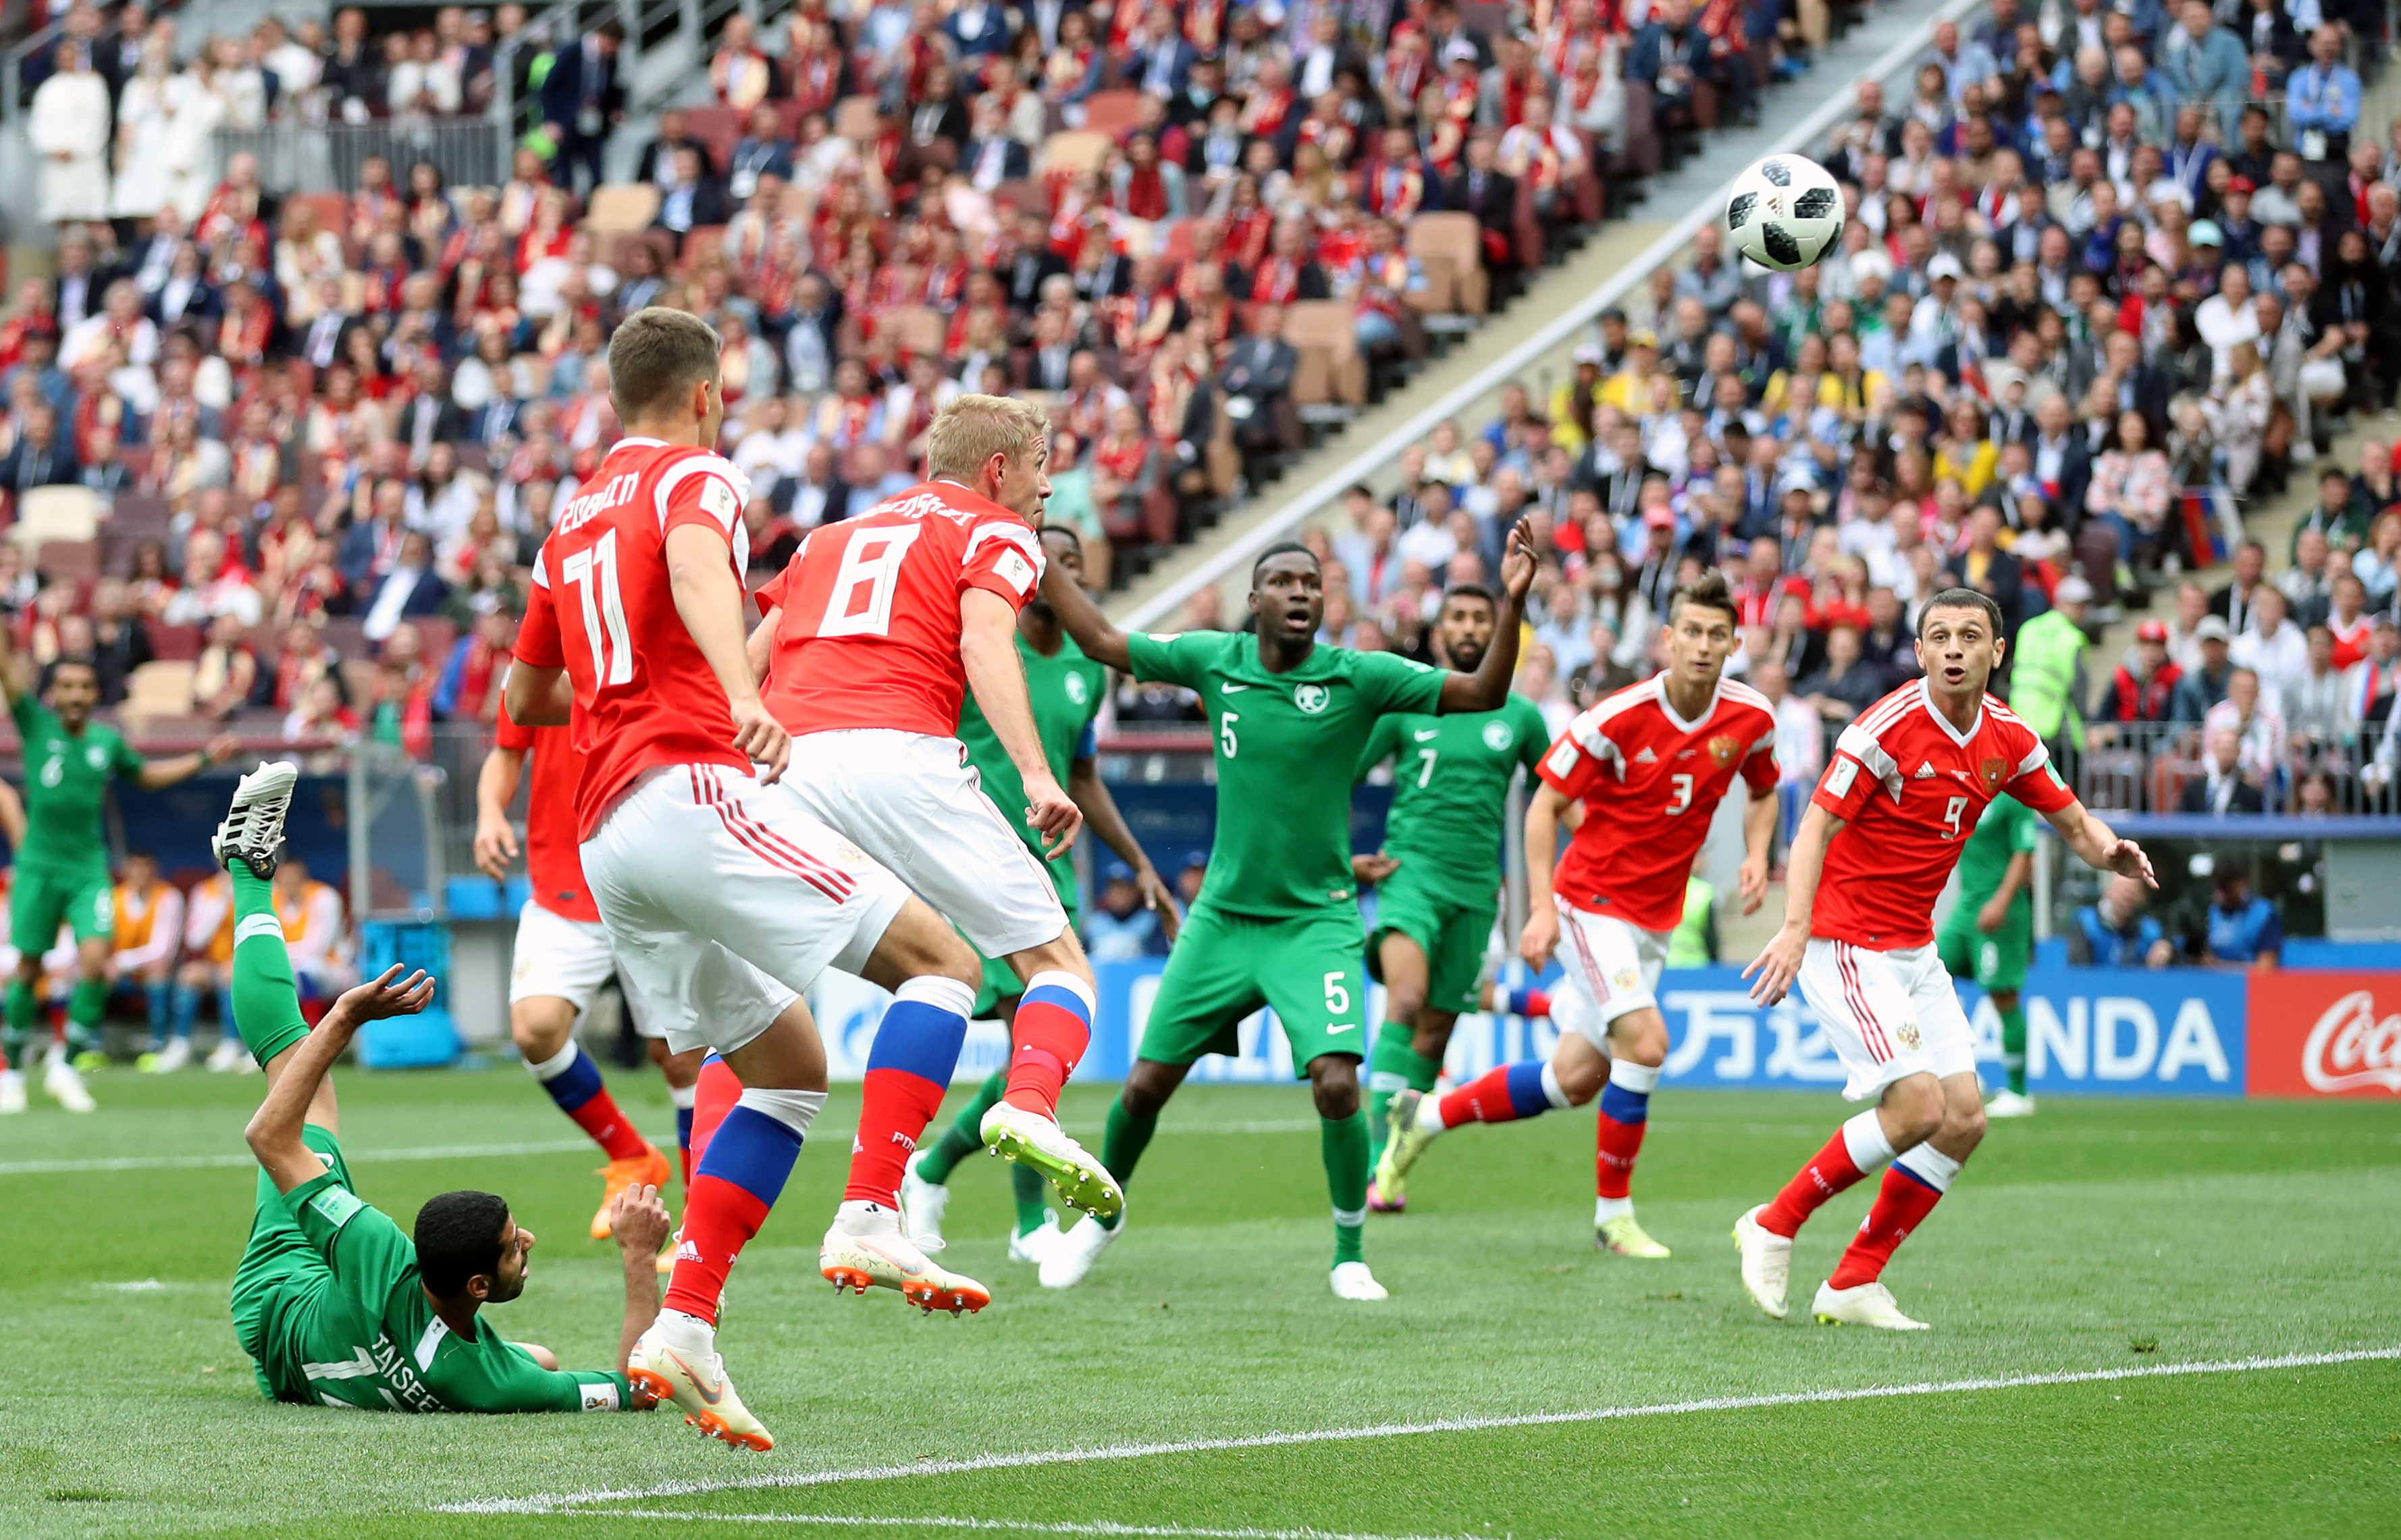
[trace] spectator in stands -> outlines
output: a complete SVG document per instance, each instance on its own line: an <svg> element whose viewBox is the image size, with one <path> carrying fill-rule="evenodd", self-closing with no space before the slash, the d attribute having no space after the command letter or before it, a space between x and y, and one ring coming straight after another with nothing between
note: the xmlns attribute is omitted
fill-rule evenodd
<svg viewBox="0 0 2401 1540"><path fill-rule="evenodd" d="M72 444L60 438L58 414L47 402L32 406L21 414L21 428L13 446L0 459L0 488L13 492L21 500L31 489L42 487L77 485L82 479L81 468Z"/></svg>
<svg viewBox="0 0 2401 1540"><path fill-rule="evenodd" d="M1165 947L1156 914L1145 906L1131 869L1113 859L1104 873L1099 901L1085 923L1087 951L1097 961L1128 961L1162 953Z"/></svg>
<svg viewBox="0 0 2401 1540"><path fill-rule="evenodd" d="M2226 698L2229 679L2233 666L2230 660L2231 638L2224 620L2215 614L2205 616L2194 626L2192 634L2199 659L2198 666L2185 669L2176 688L2173 716L2175 721L2189 722L2202 721L2211 708Z"/></svg>
<svg viewBox="0 0 2401 1540"><path fill-rule="evenodd" d="M2266 548L2256 540L2244 540L2232 555L2232 579L2210 596L2209 613L2225 623L2229 637L2252 628L2255 622L2256 600L2265 580ZM2342 476L2339 471L2329 473L2335 476ZM2349 478L2342 477L2347 488Z"/></svg>
<svg viewBox="0 0 2401 1540"><path fill-rule="evenodd" d="M2254 605L2253 626L2232 640L2230 656L2235 667L2254 670L2271 698L2280 698L2284 691L2299 680L2307 666L2307 644L2299 627L2287 619L2289 604L2283 590L2271 584L2258 589Z"/></svg>
<svg viewBox="0 0 2401 1540"><path fill-rule="evenodd" d="M2231 723L2210 726L2205 732L2202 775L2186 779L2180 797L2180 811L2190 814L2255 814L2264 812L2264 797L2259 788L2244 777L2240 763L2241 734Z"/></svg>
<svg viewBox="0 0 2401 1540"><path fill-rule="evenodd" d="M2069 961L2079 967L2164 968L2175 960L2175 947L2157 920L2147 913L2149 895L2140 880L2113 874L2106 878L2098 901L2076 909L2067 939Z"/></svg>
<svg viewBox="0 0 2401 1540"><path fill-rule="evenodd" d="M2164 722L2175 720L2172 713L2184 671L2170 657L2170 635L2166 622L2144 621L2137 629L2136 642L2120 665L2095 709L2095 720L2105 723Z"/></svg>
<svg viewBox="0 0 2401 1540"><path fill-rule="evenodd" d="M54 53L55 70L34 89L26 124L31 145L42 158L38 207L43 221L57 225L106 218L109 213L110 185L107 158L111 115L108 85L91 67L89 50L73 41L60 43Z"/></svg>
<svg viewBox="0 0 2401 1540"><path fill-rule="evenodd" d="M2351 138L2357 125L2363 92L2358 76L2340 61L2344 45L2342 31L2332 25L2321 25L2311 34L2308 47L2310 63L2291 73L2286 81L2286 118L2296 135L2301 158L2312 162L2342 161L2349 157Z"/></svg>
<svg viewBox="0 0 2401 1540"><path fill-rule="evenodd" d="M2279 964L2284 940L2284 924L2276 904L2252 892L2249 871L2230 860L2216 873L2211 903L2206 913L2202 958L2212 966L2252 971L2272 970Z"/></svg>
<svg viewBox="0 0 2401 1540"><path fill-rule="evenodd" d="M246 626L239 615L226 612L218 613L208 625L205 644L197 657L193 678L194 713L213 722L229 722L251 704L260 688L260 666L255 651L248 644Z"/></svg>
<svg viewBox="0 0 2401 1540"><path fill-rule="evenodd" d="M554 174L571 186L574 167L582 167L591 186L597 186L603 179L602 157L610 130L624 119L625 92L618 75L617 52L624 36L624 28L612 18L558 50L541 86L541 107L549 135L559 148Z"/></svg>
<svg viewBox="0 0 2401 1540"><path fill-rule="evenodd" d="M401 534L398 550L379 584L369 590L362 608L364 636L371 642L385 641L405 620L440 614L449 597L449 584L436 572L432 542L422 532L408 530Z"/></svg>
<svg viewBox="0 0 2401 1540"><path fill-rule="evenodd" d="M229 616L244 627L258 625L264 617L264 603L251 579L251 573L230 551L224 537L214 527L195 529L187 539L182 582L166 600L159 615L170 626L208 626L222 616Z"/></svg>

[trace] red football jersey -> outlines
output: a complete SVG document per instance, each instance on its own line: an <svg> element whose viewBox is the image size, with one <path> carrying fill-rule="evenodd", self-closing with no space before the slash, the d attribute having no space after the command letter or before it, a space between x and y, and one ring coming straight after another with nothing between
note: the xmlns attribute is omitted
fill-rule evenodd
<svg viewBox="0 0 2401 1540"><path fill-rule="evenodd" d="M571 726L525 727L514 722L502 703L495 740L501 748L532 754L525 846L532 901L567 919L598 922L600 916L583 878L574 819L577 794L583 771L584 756L573 746Z"/></svg>
<svg viewBox="0 0 2401 1540"><path fill-rule="evenodd" d="M1769 791L1777 784L1775 708L1761 693L1737 680L1724 678L1698 721L1682 722L1667 702L1665 675L1657 675L1615 693L1579 714L1547 752L1538 772L1545 782L1584 804L1585 814L1555 876L1554 893L1577 909L1613 915L1644 931L1671 930L1681 918L1688 877L1720 802L1738 774L1754 795Z"/></svg>
<svg viewBox="0 0 2401 1540"><path fill-rule="evenodd" d="M586 758L576 799L577 841L588 839L611 798L642 771L663 764L701 763L749 768L733 744L734 727L727 697L675 608L664 557L666 531L686 524L707 527L726 537L737 582L747 560L748 542L743 512L749 487L744 473L710 451L639 437L620 440L559 515L534 564L532 591L514 655L531 667L566 668L575 694L574 743Z"/></svg>
<svg viewBox="0 0 2401 1540"><path fill-rule="evenodd" d="M814 529L783 572L757 593L761 611L779 609L765 700L775 718L794 736L836 729L892 728L940 736L954 736L967 686L960 651L960 598L968 588L989 590L1020 610L1032 597L1045 564L1038 536L1017 514L955 483L924 482L856 518Z"/></svg>
<svg viewBox="0 0 2401 1540"><path fill-rule="evenodd" d="M1937 709L1922 679L1890 693L1845 728L1812 800L1846 823L1829 844L1813 914L1812 935L1881 952L1932 943L1935 903L1986 805L2003 791L2045 815L2069 805L2076 800L2051 765L2040 737L1989 694L1974 729L1962 736Z"/></svg>

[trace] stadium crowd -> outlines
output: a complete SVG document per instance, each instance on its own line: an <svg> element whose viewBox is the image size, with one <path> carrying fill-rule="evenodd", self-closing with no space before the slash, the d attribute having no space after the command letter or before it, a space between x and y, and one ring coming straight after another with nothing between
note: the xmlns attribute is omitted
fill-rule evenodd
<svg viewBox="0 0 2401 1540"><path fill-rule="evenodd" d="M617 317L655 302L703 313L727 337L728 451L753 477L751 552L763 578L807 530L910 483L932 411L967 388L1032 393L1053 412L1051 517L1078 527L1101 579L1174 542L1304 445L1295 381L1324 356L1405 357L1463 273L1420 247L1433 213L1472 218L1467 263L1505 291L1537 268L1545 239L1595 217L1599 180L1755 103L1764 82L1804 67L1830 21L1818 1L1350 5L808 4L764 34L731 15L708 63L715 106L664 113L622 185L598 180L625 101L610 24L570 41L534 36L521 7L437 11L430 29L373 38L361 13L191 40L135 6L70 8L27 116L60 263L0 315L0 496L79 485L95 495L94 540L0 543L0 600L36 659L93 658L111 703L324 745L364 734L426 756L443 722L488 722L532 556L552 515L613 437L604 342ZM1566 382L1507 393L1495 420L1443 428L1406 456L1394 495L1357 491L1329 535L1328 638L1424 654L1440 585L1490 573L1509 528L1530 518L1545 558L1522 687L1554 719L1652 668L1655 608L1693 563L1725 567L1745 595L1745 668L1788 716L1787 775L1814 775L1828 733L1908 670L1914 599L1954 579L1994 594L2014 634L2010 698L2118 807L2348 808L2391 793L2401 505L2390 446L2333 467L2324 447L2393 400L2401 142L2358 121L2386 36L2381 7L1995 5L1969 25L1944 24L1901 102L1871 80L1823 155L1850 195L1841 253L1797 276L1744 270L1705 229L1690 259L1598 325ZM213 129L480 112L505 58L528 131L503 186L451 188L437 167L368 158L350 194L281 194L246 154L213 161ZM2242 546L2243 513L2298 475L2319 502L2286 551ZM2143 605L2154 617L2124 661L2090 655L2100 622ZM1127 685L1120 722L1184 716L1174 692ZM1295 336L1294 317L1332 304L1343 334ZM2231 545L2236 577L2213 591L2188 579Z"/></svg>
<svg viewBox="0 0 2401 1540"><path fill-rule="evenodd" d="M1851 213L1839 254L1792 276L1743 268L1705 227L1683 268L1657 272L1637 302L1606 312L1548 396L1513 384L1488 422L1443 424L1404 457L1394 496L1355 488L1321 548L1330 566L1327 638L1429 654L1428 622L1442 584L1492 572L1506 530L1529 519L1545 553L1523 685L1559 726L1572 711L1655 667L1661 602L1700 565L1727 570L1746 607L1742 667L1785 714L1784 774L1805 786L1838 727L1911 672L1915 602L1959 583L1999 603L2014 647L2005 692L2100 806L2146 811L2329 813L2392 806L2401 516L2393 444L2374 440L2348 465L2327 456L2336 432L2392 407L2401 253L2401 139L2360 125L2361 77L2384 49L2382 8L2298 31L2272 2L2224 21L2204 3L2132 12L2088 4L2025 18L2002 0L1974 27L1942 24L1902 103L1869 80L1826 153ZM2244 516L2295 479L2317 500L2276 553L2244 534ZM2140 617L2123 658L2093 655L2105 623ZM1121 703L1135 713L1172 714L1178 703L1136 691ZM2231 557L2231 581L2204 584L2194 574Z"/></svg>

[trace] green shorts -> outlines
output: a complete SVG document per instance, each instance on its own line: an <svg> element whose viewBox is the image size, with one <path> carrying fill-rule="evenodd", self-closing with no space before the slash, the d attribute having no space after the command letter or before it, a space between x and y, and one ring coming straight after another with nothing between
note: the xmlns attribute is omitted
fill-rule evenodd
<svg viewBox="0 0 2401 1540"><path fill-rule="evenodd" d="M970 1014L970 1020L995 1019L999 1002L1022 996L1024 986L1015 970L1005 959L981 957L983 979ZM1072 861L1063 860L1043 862L1052 877L1066 916L1068 932L1079 933L1078 896Z"/></svg>
<svg viewBox="0 0 2401 1540"><path fill-rule="evenodd" d="M1412 862L1406 861L1378 887L1375 928L1369 937L1365 965L1370 975L1381 983L1380 951L1385 936L1397 933L1414 942L1425 956L1428 974L1426 1006L1436 1011L1467 1014L1480 1010L1479 986L1498 910L1497 881L1488 888L1444 880L1431 866L1413 875ZM1463 897L1480 892L1480 903Z"/></svg>
<svg viewBox="0 0 2401 1540"><path fill-rule="evenodd" d="M253 1360L260 1390L268 1398L313 1402L301 1366L308 1358L311 1329L327 1302L339 1293L332 1267L302 1231L284 1197L263 1170L257 1176L254 1226L231 1287L231 1313L240 1346ZM303 1128L303 1141L324 1159L338 1186L356 1190L336 1134L312 1123Z"/></svg>
<svg viewBox="0 0 2401 1540"><path fill-rule="evenodd" d="M1959 907L1966 912L1946 923L1937 939L1938 956L1954 979L1970 979L1987 992L2021 992L2031 962L2032 931L2031 908L2014 906L1999 930L1988 934L1975 928L1974 912L1963 903Z"/></svg>
<svg viewBox="0 0 2401 1540"><path fill-rule="evenodd" d="M1347 903L1309 914L1271 917L1239 915L1206 906L1194 908L1184 923L1150 1008L1137 1056L1157 1062L1187 1066L1207 1053L1239 1054L1239 1023L1264 1004L1273 1010L1290 1048L1296 1078L1306 1078L1308 1064L1327 1053L1364 1057L1365 980L1361 961L1364 940L1357 911Z"/></svg>
<svg viewBox="0 0 2401 1540"><path fill-rule="evenodd" d="M56 945L60 926L66 923L78 942L113 936L115 906L112 884L105 867L78 873L20 867L14 876L10 897L10 943L23 956L39 956Z"/></svg>

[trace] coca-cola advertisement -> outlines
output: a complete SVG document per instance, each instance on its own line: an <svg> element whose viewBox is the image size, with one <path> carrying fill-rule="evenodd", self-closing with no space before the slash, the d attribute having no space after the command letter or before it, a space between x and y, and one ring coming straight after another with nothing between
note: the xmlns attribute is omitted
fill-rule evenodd
<svg viewBox="0 0 2401 1540"><path fill-rule="evenodd" d="M2401 1098L2401 973L2299 970L2251 975L2248 1003L2248 1092L2256 1095Z"/></svg>

